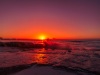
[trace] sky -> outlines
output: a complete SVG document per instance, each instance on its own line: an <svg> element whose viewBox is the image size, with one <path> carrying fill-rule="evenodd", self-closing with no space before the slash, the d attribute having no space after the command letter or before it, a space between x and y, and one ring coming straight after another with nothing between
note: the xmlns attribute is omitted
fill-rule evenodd
<svg viewBox="0 0 100 75"><path fill-rule="evenodd" d="M9 38L27 38L36 39L39 37L37 36L43 35L47 37L48 38L55 38L72 39L87 39L100 38L100 13L100 0L0 0L0 37Z"/></svg>

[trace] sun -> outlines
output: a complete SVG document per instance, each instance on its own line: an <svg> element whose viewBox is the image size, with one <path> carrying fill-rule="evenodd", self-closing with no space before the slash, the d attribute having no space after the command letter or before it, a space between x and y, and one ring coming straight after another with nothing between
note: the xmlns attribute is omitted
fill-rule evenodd
<svg viewBox="0 0 100 75"><path fill-rule="evenodd" d="M45 40L46 38L46 36L44 35L40 35L39 38L41 40Z"/></svg>

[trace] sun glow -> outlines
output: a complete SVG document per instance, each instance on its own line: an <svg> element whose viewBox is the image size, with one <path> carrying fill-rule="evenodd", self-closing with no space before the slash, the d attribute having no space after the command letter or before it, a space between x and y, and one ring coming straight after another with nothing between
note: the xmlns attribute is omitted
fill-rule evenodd
<svg viewBox="0 0 100 75"><path fill-rule="evenodd" d="M41 40L45 40L46 38L46 36L44 35L40 35L39 38Z"/></svg>

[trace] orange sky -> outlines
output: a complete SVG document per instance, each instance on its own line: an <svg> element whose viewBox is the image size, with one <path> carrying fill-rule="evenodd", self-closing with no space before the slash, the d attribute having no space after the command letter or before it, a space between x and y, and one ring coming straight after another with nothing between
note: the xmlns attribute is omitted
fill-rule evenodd
<svg viewBox="0 0 100 75"><path fill-rule="evenodd" d="M23 2L19 1L18 2L14 1L1 1L0 6L0 10L3 12L0 12L0 37L9 38L28 38L35 39L39 38L40 35L43 35L47 37L48 38L55 38L72 39L86 39L91 38L89 39L96 38L100 38L100 33L99 10L100 5L98 1L99 0L95 0L90 2L86 0L81 0L83 1L76 0L74 3L74 0L70 1L65 1L65 2L61 0L59 2L55 0L53 1L33 1L27 0Z"/></svg>

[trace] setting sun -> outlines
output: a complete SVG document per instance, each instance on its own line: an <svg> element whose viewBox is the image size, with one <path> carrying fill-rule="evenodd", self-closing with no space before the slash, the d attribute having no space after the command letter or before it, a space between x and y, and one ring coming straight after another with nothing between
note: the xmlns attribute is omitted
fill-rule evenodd
<svg viewBox="0 0 100 75"><path fill-rule="evenodd" d="M44 35L40 35L39 38L41 40L45 40L46 38L46 36Z"/></svg>

